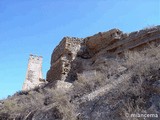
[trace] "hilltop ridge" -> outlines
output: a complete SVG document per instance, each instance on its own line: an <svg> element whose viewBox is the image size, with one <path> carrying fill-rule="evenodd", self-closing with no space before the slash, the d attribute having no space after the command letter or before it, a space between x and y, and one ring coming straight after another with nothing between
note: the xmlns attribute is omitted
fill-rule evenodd
<svg viewBox="0 0 160 120"><path fill-rule="evenodd" d="M118 29L113 29L106 32L100 32L92 36L84 38L64 37L58 46L53 51L51 58L50 68L48 71L46 79L48 83L45 82L43 85L27 91L21 91L6 99L0 101L0 120L13 120L11 119L19 120L115 120L146 119L148 120L153 119L157 120L160 116L160 103L159 105L160 97L160 26L156 26L127 34Z"/></svg>

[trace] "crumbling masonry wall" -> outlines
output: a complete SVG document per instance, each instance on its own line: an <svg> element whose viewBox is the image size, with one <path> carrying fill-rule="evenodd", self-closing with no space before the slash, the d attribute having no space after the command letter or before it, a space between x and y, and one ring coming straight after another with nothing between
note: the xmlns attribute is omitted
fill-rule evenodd
<svg viewBox="0 0 160 120"><path fill-rule="evenodd" d="M77 54L78 51L80 50L82 39L73 37L72 38L68 37L64 37L60 43L54 50L52 54L51 61L51 65L50 69L47 74L47 81L60 80L64 81L66 78L71 68L71 62L76 58Z"/></svg>
<svg viewBox="0 0 160 120"><path fill-rule="evenodd" d="M117 29L113 29L106 32L99 32L99 33L92 36L87 37L83 39L75 38L65 37L60 43L54 50L52 54L51 61L51 65L50 69L47 74L47 81L52 82L50 81L59 80L65 81L69 73L75 73L75 71L71 71L74 66L71 64L72 62L76 63L77 58L88 59L94 58L95 59L100 56L115 55L122 53L127 50L139 50L146 47L147 46L151 43L155 43L156 45L160 45L160 26L156 26L154 27L145 29L127 34Z"/></svg>

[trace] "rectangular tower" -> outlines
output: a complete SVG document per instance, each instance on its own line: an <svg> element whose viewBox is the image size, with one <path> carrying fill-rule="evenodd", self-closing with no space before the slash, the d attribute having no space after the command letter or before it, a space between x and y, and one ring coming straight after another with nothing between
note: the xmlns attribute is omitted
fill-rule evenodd
<svg viewBox="0 0 160 120"><path fill-rule="evenodd" d="M42 58L43 60L42 56L38 56L34 55L31 54L29 58L27 72L26 74L26 78L23 85L22 90L29 90L34 88L35 87L40 85L45 82L42 78Z"/></svg>

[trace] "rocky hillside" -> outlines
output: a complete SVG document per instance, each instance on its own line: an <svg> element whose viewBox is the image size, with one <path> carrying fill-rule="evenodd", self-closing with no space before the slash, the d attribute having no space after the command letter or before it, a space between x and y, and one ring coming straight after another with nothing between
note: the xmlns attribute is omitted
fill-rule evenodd
<svg viewBox="0 0 160 120"><path fill-rule="evenodd" d="M83 39L66 37L59 44L54 50L51 57L51 66L47 74L47 79L48 83L29 91L21 91L6 99L0 101L0 120L140 120L144 119L149 120L158 120L160 117L160 25L155 27L149 28L127 34L117 29L113 29L106 32L101 32L92 36Z"/></svg>

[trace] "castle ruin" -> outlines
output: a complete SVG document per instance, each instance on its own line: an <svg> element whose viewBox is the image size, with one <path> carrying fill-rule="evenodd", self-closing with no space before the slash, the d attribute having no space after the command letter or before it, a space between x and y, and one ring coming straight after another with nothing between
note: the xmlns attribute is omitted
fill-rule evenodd
<svg viewBox="0 0 160 120"><path fill-rule="evenodd" d="M123 54L126 50L140 50L152 44L156 43L156 45L160 45L160 26L155 26L155 27L144 29L137 31L129 33L130 34L124 33L118 29L112 29L106 32L100 32L92 36L87 37L83 39L79 38L71 37L64 37L60 43L54 50L51 57L51 65L49 71L48 70L46 81L51 82L56 80L67 81L74 81L75 77L78 72L79 71L84 69L82 63L82 61L89 60L93 61L93 62L98 58L102 56L114 56ZM86 66L86 64L83 65Z"/></svg>
<svg viewBox="0 0 160 120"><path fill-rule="evenodd" d="M42 60L43 60L42 56L38 56L34 55L31 54L29 57L28 66L26 76L26 78L22 88L22 90L29 90L35 88L35 87L40 85L46 81L43 80L42 73Z"/></svg>
<svg viewBox="0 0 160 120"><path fill-rule="evenodd" d="M64 37L58 46L54 49L52 54L51 57L51 64L50 68L47 73L47 77L46 80L47 82L51 82L55 81L63 87L66 85L67 87L69 83L71 83L77 79L77 74L81 73L83 71L87 68L87 60L88 62L89 60L92 65L96 60L97 58L104 57L106 58L110 56L114 56L121 55L123 56L123 53L128 50L132 51L135 50L141 50L147 47L151 44L153 44L160 45L160 26L155 26L155 27L144 29L127 34L118 29L112 29L106 32L100 32L92 36L87 37L82 39L83 38L69 37ZM42 57L37 56L33 55L30 55L27 72L26 79L23 86L23 90L29 90L34 88L35 87L40 85L45 82L42 78Z"/></svg>

